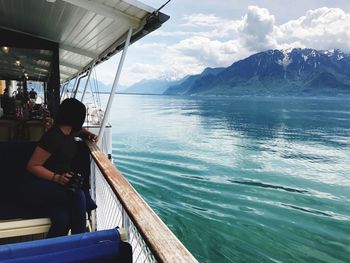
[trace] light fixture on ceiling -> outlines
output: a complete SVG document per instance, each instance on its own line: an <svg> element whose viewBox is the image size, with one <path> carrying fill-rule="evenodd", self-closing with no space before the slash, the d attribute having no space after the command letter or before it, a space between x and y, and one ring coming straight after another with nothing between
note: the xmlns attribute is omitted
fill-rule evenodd
<svg viewBox="0 0 350 263"><path fill-rule="evenodd" d="M4 54L8 54L9 50L9 48L5 46L2 47L2 51Z"/></svg>
<svg viewBox="0 0 350 263"><path fill-rule="evenodd" d="M21 61L18 59L16 59L15 63L18 67L19 66L21 65Z"/></svg>
<svg viewBox="0 0 350 263"><path fill-rule="evenodd" d="M57 1L55 0L45 0L50 3L55 3Z"/></svg>

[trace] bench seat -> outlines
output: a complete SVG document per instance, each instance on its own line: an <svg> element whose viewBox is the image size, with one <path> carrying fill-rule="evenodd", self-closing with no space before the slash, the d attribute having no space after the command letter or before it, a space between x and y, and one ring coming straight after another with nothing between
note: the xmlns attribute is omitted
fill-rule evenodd
<svg viewBox="0 0 350 263"><path fill-rule="evenodd" d="M80 263L84 262L95 263L101 262L108 263L114 263L118 262L123 263L132 263L132 250L131 245L121 240L120 235L117 229L110 229L89 233L85 233L74 235L20 243L4 245L0 246L0 256L1 262L12 263L16 263L20 262L24 263L47 262L63 262Z"/></svg>
<svg viewBox="0 0 350 263"><path fill-rule="evenodd" d="M50 226L50 218L44 218L39 207L30 209L24 205L23 206L21 200L19 197L21 194L18 185L28 174L26 170L26 165L35 148L38 143L25 141L11 141L7 142L0 142L0 170L1 168L0 178L0 239L13 237L48 233ZM80 155L79 155L74 163L80 166L75 168L85 174L90 172L90 157L89 152L84 148L87 148L84 142L77 142ZM87 228L91 229L89 222L87 222ZM89 202L93 205L93 201L88 198ZM31 198L28 196L24 198Z"/></svg>
<svg viewBox="0 0 350 263"><path fill-rule="evenodd" d="M20 219L5 220L1 220L0 223L0 238L7 238L19 236L33 235L38 234L47 233L50 227L51 223L50 219L48 218L25 219L24 219L18 218Z"/></svg>

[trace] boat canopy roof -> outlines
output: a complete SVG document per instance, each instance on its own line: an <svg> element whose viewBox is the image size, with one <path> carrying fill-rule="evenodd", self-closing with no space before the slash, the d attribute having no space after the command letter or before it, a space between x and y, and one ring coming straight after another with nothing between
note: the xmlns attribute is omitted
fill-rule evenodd
<svg viewBox="0 0 350 263"><path fill-rule="evenodd" d="M3 52L0 52L0 79L22 79L24 72L29 80L38 80L47 81L52 73L51 69L53 61L58 60L59 66L59 82L64 83L87 71L94 64L98 64L123 49L128 30L132 28L131 44L162 25L170 17L136 0L10 0L0 0L0 45ZM58 51L55 52L55 46Z"/></svg>

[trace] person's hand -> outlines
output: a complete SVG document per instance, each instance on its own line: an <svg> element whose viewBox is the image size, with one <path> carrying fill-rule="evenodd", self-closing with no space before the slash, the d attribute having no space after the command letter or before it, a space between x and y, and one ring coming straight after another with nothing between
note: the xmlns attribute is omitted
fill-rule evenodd
<svg viewBox="0 0 350 263"><path fill-rule="evenodd" d="M82 128L80 132L80 134L81 138L86 139L91 141L96 142L98 138L98 136L84 128Z"/></svg>
<svg viewBox="0 0 350 263"><path fill-rule="evenodd" d="M88 133L87 135L87 139L91 141L96 142L98 137L96 137L98 136L92 133Z"/></svg>
<svg viewBox="0 0 350 263"><path fill-rule="evenodd" d="M53 180L59 184L63 185L67 185L69 182L72 176L73 175L69 173L66 173L62 174L56 174L55 176L55 180Z"/></svg>

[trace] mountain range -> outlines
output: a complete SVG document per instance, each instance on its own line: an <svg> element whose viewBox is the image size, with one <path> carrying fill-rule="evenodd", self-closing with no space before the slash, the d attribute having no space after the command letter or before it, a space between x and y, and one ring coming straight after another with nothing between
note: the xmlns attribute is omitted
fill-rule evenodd
<svg viewBox="0 0 350 263"><path fill-rule="evenodd" d="M220 68L207 68L200 74L188 76L181 80L180 80L178 84L174 84L174 83L167 88L163 94L168 95L180 95L191 94L191 89L196 86L199 82L205 82L206 79L209 78L215 77L224 70L226 69L222 67Z"/></svg>
<svg viewBox="0 0 350 263"><path fill-rule="evenodd" d="M152 79L150 80L143 80L134 84L126 89L122 90L123 93L127 93L148 94L163 94L170 86L175 85L176 85L182 82L184 80L178 80L174 81L165 79Z"/></svg>
<svg viewBox="0 0 350 263"><path fill-rule="evenodd" d="M339 50L322 50L293 48L288 50L269 50L255 54L234 63L230 66L226 68L206 68L201 74L188 76L175 82L167 81L148 80L132 85L138 89L126 89L125 92L136 90L141 93L148 93L149 88L153 85L152 94L179 95L218 95L222 96L239 95L328 95L332 96L345 94L350 95L350 55L344 53Z"/></svg>
<svg viewBox="0 0 350 263"><path fill-rule="evenodd" d="M339 50L322 50L293 48L288 50L269 50L254 54L242 60L235 62L230 67L206 68L201 74L189 75L179 80L155 79L143 80L128 87L124 86L118 86L117 93L145 94L181 95L200 96L210 96L215 95L219 96L250 95L290 95L294 96L307 95L323 95L327 96L350 95L350 54L343 53ZM95 87L97 81L98 91L102 93L109 93L112 87L96 80L91 86ZM85 85L86 79L82 79L80 86L81 90Z"/></svg>

